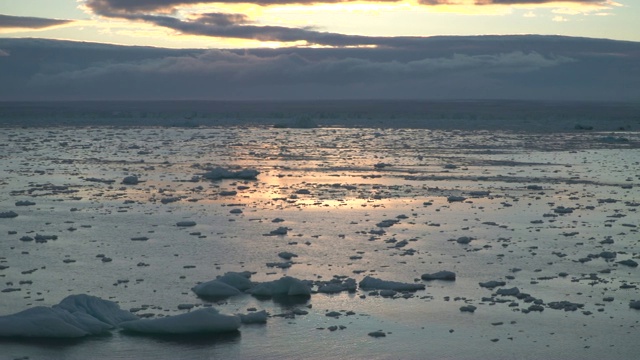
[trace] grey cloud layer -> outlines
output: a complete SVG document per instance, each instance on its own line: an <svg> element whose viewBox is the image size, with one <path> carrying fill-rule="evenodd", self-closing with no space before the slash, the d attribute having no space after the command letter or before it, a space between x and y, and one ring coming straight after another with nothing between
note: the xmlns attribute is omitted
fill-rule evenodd
<svg viewBox="0 0 640 360"><path fill-rule="evenodd" d="M286 42L305 41L310 44L316 44L334 46L378 45L387 46L394 46L400 44L404 44L420 39L408 37L401 38L381 37L370 37L317 31L309 28L294 28L279 26L263 26L253 25L251 20L243 14L234 14L214 13L202 14L190 20L181 20L172 16L114 12L108 12L104 10L100 10L99 14L103 16L126 19L133 21L141 21L178 31L185 34L227 38L251 39L262 41L275 41Z"/></svg>
<svg viewBox="0 0 640 360"><path fill-rule="evenodd" d="M38 29L50 27L60 25L66 24L72 22L71 20L63 20L43 18L33 17L28 17L14 16L4 15L0 14L0 28L25 28Z"/></svg>
<svg viewBox="0 0 640 360"><path fill-rule="evenodd" d="M231 4L244 3L248 3L262 5L266 6L271 5L300 4L333 3L341 3L358 1L360 0L217 0L213 1L207 0L86 0L87 6L98 13L131 13L159 11L170 12L176 7L182 5L225 3ZM375 0L378 2L395 2L400 0Z"/></svg>
<svg viewBox="0 0 640 360"><path fill-rule="evenodd" d="M359 1L357 0L218 0L214 1L206 0L87 0L86 2L89 7L98 13L130 13L160 11L172 11L176 6L184 5L210 3L249 3L261 5L307 4L326 3L341 3ZM495 4L500 5L531 4L556 3L565 2L588 4L604 4L608 1L602 0L475 0L474 4L481 5ZM426 5L459 4L466 2L462 0L421 0L420 3ZM397 2L401 0L374 0L378 2Z"/></svg>
<svg viewBox="0 0 640 360"><path fill-rule="evenodd" d="M282 49L259 49L247 51L197 50L177 50L55 42L0 39L0 47L10 55L0 57L0 68L8 69L4 80L7 85L0 88L0 100L81 99L129 99L133 100L168 99L353 99L376 98L401 99L429 98L440 99L481 99L494 98L581 100L640 100L640 44L605 40L556 37L516 36L494 36L490 37L446 37L422 39L421 44L402 48Z"/></svg>

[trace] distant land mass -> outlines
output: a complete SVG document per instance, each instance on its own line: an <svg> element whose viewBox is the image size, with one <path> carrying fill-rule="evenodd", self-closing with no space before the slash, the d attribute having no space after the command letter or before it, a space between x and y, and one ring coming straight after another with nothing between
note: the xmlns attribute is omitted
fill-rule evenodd
<svg viewBox="0 0 640 360"><path fill-rule="evenodd" d="M453 36L392 38L385 45L372 48L291 48L232 50L208 49L171 49L24 38L20 39L0 38L0 68L1 74L0 101L71 101L92 100L127 101L178 100L254 101L385 100L515 100L636 103L640 102L640 43L636 42L558 36L514 35L510 36Z"/></svg>

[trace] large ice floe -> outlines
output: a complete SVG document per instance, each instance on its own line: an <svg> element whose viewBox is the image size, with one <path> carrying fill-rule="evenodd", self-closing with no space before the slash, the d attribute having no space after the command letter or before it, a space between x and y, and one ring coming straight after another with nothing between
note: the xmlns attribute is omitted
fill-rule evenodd
<svg viewBox="0 0 640 360"><path fill-rule="evenodd" d="M135 315L123 310L114 302L87 295L72 295L62 300L58 305L50 307L39 306L22 311L18 313L0 317L0 337L36 337L59 338L75 338L106 333L123 322L138 319Z"/></svg>
<svg viewBox="0 0 640 360"><path fill-rule="evenodd" d="M216 309L210 308L205 308L178 315L156 319L148 320L144 319L124 322L119 325L123 330L133 332L147 334L184 334L207 333L217 333L237 331L241 324L240 317L220 314Z"/></svg>
<svg viewBox="0 0 640 360"><path fill-rule="evenodd" d="M119 328L129 332L148 334L186 334L231 332L237 331L241 324L241 316L220 314L215 308L205 308L178 315L150 320L143 320L131 313L122 309L114 302L87 295L71 295L52 307L37 306L14 314L0 317L0 337L59 338L78 338L87 336L104 334L114 329ZM265 323L267 316L266 312L260 312L244 316L244 323Z"/></svg>

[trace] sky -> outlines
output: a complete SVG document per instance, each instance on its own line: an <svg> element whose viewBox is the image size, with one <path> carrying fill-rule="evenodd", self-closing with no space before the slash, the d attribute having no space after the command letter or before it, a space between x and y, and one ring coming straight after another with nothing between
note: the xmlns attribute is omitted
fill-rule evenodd
<svg viewBox="0 0 640 360"><path fill-rule="evenodd" d="M214 2L198 0L0 0L0 38L23 38L28 37L175 48L238 48L322 46L376 46L379 38L394 37L420 37L444 35L502 35L525 34L558 35L634 41L640 41L640 1L622 0L411 0L352 1L348 0L221 0Z"/></svg>
<svg viewBox="0 0 640 360"><path fill-rule="evenodd" d="M0 0L0 101L23 100L282 100L349 99L502 99L604 101L640 101L640 0L383 0L376 2L335 0L133 0Z"/></svg>

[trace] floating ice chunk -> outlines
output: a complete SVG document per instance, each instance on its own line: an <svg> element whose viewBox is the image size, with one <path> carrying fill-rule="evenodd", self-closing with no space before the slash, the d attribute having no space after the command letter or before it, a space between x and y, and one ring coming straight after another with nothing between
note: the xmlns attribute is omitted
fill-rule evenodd
<svg viewBox="0 0 640 360"><path fill-rule="evenodd" d="M386 337L386 333L381 330L377 330L379 331L376 331L368 333L369 336L377 338L380 337Z"/></svg>
<svg viewBox="0 0 640 360"><path fill-rule="evenodd" d="M290 260L293 257L298 257L298 255L290 252L281 252L277 255L280 257L286 260Z"/></svg>
<svg viewBox="0 0 640 360"><path fill-rule="evenodd" d="M367 289L389 290L402 291L415 291L425 289L425 284L405 283L391 281L387 281L367 276L359 283L360 288Z"/></svg>
<svg viewBox="0 0 640 360"><path fill-rule="evenodd" d="M342 285L340 284L327 284L320 287L319 286L318 292L323 293L338 293L343 291L344 289Z"/></svg>
<svg viewBox="0 0 640 360"><path fill-rule="evenodd" d="M557 206L554 210L555 213L560 214L568 214L572 213L574 209L569 207Z"/></svg>
<svg viewBox="0 0 640 360"><path fill-rule="evenodd" d="M462 236L457 239L456 242L460 244L469 244L473 239L473 238L466 236Z"/></svg>
<svg viewBox="0 0 640 360"><path fill-rule="evenodd" d="M7 211L9 212L0 212L0 218L14 218L18 216L18 214L12 211Z"/></svg>
<svg viewBox="0 0 640 360"><path fill-rule="evenodd" d="M380 296L385 297L392 297L396 295L397 293L398 292L393 290L387 289L383 290L382 289L379 293Z"/></svg>
<svg viewBox="0 0 640 360"><path fill-rule="evenodd" d="M269 267L275 267L283 269L290 268L293 264L294 263L290 261L287 261L283 262L270 262L265 264Z"/></svg>
<svg viewBox="0 0 640 360"><path fill-rule="evenodd" d="M183 314L151 320L137 320L125 322L120 324L121 328L127 331L149 334L180 334L203 333L216 333L237 331L241 324L240 318L237 316L223 315L213 308L204 308Z"/></svg>
<svg viewBox="0 0 640 360"><path fill-rule="evenodd" d="M240 290L226 283L216 279L214 280L199 284L190 289L200 297L207 298L223 298L237 295L242 294Z"/></svg>
<svg viewBox="0 0 640 360"><path fill-rule="evenodd" d="M476 306L470 305L466 305L461 307L460 306L460 311L463 312L467 312L474 313L477 308Z"/></svg>
<svg viewBox="0 0 640 360"><path fill-rule="evenodd" d="M453 281L456 279L456 275L454 272L448 271L439 271L439 272L428 274L430 273L426 273L421 276L422 279L427 281L432 280L440 280Z"/></svg>
<svg viewBox="0 0 640 360"><path fill-rule="evenodd" d="M247 271L248 272L227 272L216 280L231 286L241 291L249 290L253 285L251 281L250 282L251 273Z"/></svg>
<svg viewBox="0 0 640 360"><path fill-rule="evenodd" d="M477 190L479 191L471 191L469 194L474 197L483 197L491 195L489 191L483 191Z"/></svg>
<svg viewBox="0 0 640 360"><path fill-rule="evenodd" d="M238 171L231 171L220 167L216 167L203 175L203 178L211 180L234 179L255 180L259 174L259 171L251 169L246 169Z"/></svg>
<svg viewBox="0 0 640 360"><path fill-rule="evenodd" d="M78 295L71 295L62 300L58 305L54 306L68 311L73 314L86 314L110 325L117 326L120 322L136 319L138 318L129 312L121 309L115 302L84 294L80 294Z"/></svg>
<svg viewBox="0 0 640 360"><path fill-rule="evenodd" d="M110 301L87 295L73 295L66 298L59 304L52 307L36 307L14 314L0 317L0 337L33 337L74 338L102 334L113 328L124 321L137 319L137 317L129 312L120 309L118 305Z"/></svg>
<svg viewBox="0 0 640 360"><path fill-rule="evenodd" d="M348 278L343 281L338 279L334 279L330 281L319 286L318 292L323 293L338 293L344 291L355 292L357 287L355 279Z"/></svg>
<svg viewBox="0 0 640 360"><path fill-rule="evenodd" d="M310 296L311 292L310 287L304 282L295 278L286 276L274 281L262 283L249 290L250 293L256 296L272 296L277 295L300 296Z"/></svg>
<svg viewBox="0 0 640 360"><path fill-rule="evenodd" d="M397 219L386 219L388 220L384 220L376 224L377 227L390 227L398 223L400 221Z"/></svg>
<svg viewBox="0 0 640 360"><path fill-rule="evenodd" d="M269 235L287 235L289 229L286 227L279 227L275 230L270 231Z"/></svg>
<svg viewBox="0 0 640 360"><path fill-rule="evenodd" d="M557 310L571 311L575 311L584 307L584 304L578 303L574 303L567 301L558 301L554 302L551 302L547 304L549 308Z"/></svg>
<svg viewBox="0 0 640 360"><path fill-rule="evenodd" d="M486 282L481 282L478 284L482 287L489 288L493 288L506 285L507 284L503 281L490 281Z"/></svg>
<svg viewBox="0 0 640 360"><path fill-rule="evenodd" d="M267 322L268 317L268 313L264 310L247 314L241 314L239 315L242 324L262 324Z"/></svg>
<svg viewBox="0 0 640 360"><path fill-rule="evenodd" d="M30 337L53 338L74 338L100 334L104 333L113 327L87 315L76 316L63 309L39 306L25 310L15 314L0 317L0 337Z"/></svg>
<svg viewBox="0 0 640 360"><path fill-rule="evenodd" d="M636 261L629 259L625 260L619 261L616 263L623 265L625 265L631 267L637 267L638 265L638 263Z"/></svg>
<svg viewBox="0 0 640 360"><path fill-rule="evenodd" d="M137 176L127 176L122 180L122 184L131 185L137 185L140 181Z"/></svg>
<svg viewBox="0 0 640 360"><path fill-rule="evenodd" d="M509 296L517 296L520 292L518 288L516 287L512 287L514 288L502 288L497 290L496 292L498 295Z"/></svg>

